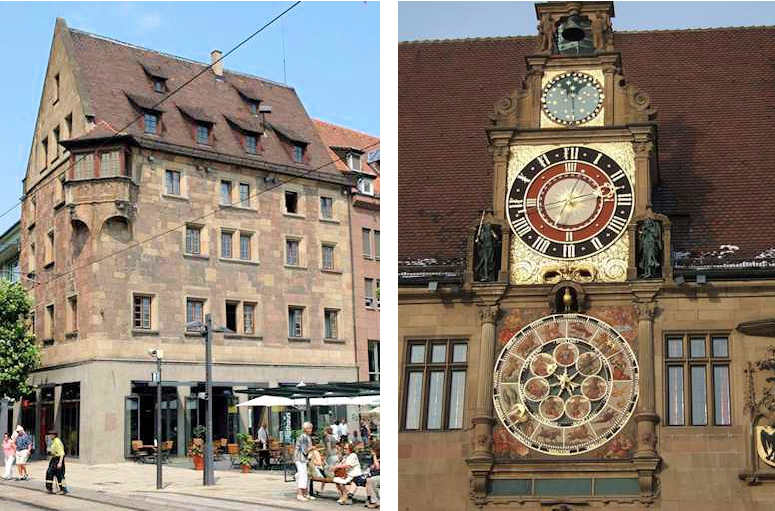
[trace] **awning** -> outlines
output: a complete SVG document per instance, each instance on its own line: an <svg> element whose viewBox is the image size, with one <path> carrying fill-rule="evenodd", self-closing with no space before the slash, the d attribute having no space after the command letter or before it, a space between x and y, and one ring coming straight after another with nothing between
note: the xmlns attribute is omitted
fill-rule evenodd
<svg viewBox="0 0 775 511"><path fill-rule="evenodd" d="M304 402L298 403L299 400L293 400L285 397L264 395L236 405L240 407L264 406L266 407L273 406L295 406L298 404L304 404Z"/></svg>

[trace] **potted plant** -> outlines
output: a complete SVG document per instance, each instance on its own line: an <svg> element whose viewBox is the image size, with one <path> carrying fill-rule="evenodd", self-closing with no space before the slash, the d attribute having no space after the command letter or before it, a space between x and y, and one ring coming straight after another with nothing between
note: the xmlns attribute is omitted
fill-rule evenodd
<svg viewBox="0 0 775 511"><path fill-rule="evenodd" d="M203 454L204 450L204 438L206 430L205 426L198 425L193 429L192 434L193 437L192 442L188 450L188 456L192 457L195 470L203 470L204 468Z"/></svg>
<svg viewBox="0 0 775 511"><path fill-rule="evenodd" d="M239 445L239 463L243 473L251 472L252 464L255 460L253 455L255 442L251 436L245 433L238 433L237 438Z"/></svg>

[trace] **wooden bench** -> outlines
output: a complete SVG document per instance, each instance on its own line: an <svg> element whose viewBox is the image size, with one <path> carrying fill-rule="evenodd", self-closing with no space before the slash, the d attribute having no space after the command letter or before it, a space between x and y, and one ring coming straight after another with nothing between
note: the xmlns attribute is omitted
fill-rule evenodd
<svg viewBox="0 0 775 511"><path fill-rule="evenodd" d="M309 483L309 488L308 492L310 496L315 496L314 486L313 482L318 482L335 485L333 478L322 478L314 476L310 474L308 475ZM363 488L365 493L365 487L361 487L356 485L355 488L355 492L357 492L359 488ZM355 495L355 493L352 494Z"/></svg>

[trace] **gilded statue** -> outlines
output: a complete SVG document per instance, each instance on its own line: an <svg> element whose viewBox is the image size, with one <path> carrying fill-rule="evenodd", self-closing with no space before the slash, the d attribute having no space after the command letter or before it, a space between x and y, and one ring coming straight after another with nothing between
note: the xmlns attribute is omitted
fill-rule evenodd
<svg viewBox="0 0 775 511"><path fill-rule="evenodd" d="M662 252L663 246L661 224L656 220L648 218L642 222L639 234L639 260L638 264L641 278L658 278L662 276L661 267Z"/></svg>

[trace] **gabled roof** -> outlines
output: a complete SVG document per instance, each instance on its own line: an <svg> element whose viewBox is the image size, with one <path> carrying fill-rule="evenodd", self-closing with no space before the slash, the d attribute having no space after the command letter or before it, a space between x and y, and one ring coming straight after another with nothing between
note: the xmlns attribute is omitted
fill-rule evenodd
<svg viewBox="0 0 775 511"><path fill-rule="evenodd" d="M616 50L621 52L625 78L650 96L652 106L657 109L660 185L654 192L654 209L671 217L673 246L678 253L688 253L687 260L731 244L740 248L724 257L750 261L775 246L775 223L771 220L775 206L775 146L771 135L775 119L775 26L692 30L616 32ZM400 43L399 47L399 115L398 154L399 260L463 261L468 228L492 202L492 156L488 154L485 130L494 104L520 86L526 72L524 57L535 51L535 37L498 38Z"/></svg>
<svg viewBox="0 0 775 511"><path fill-rule="evenodd" d="M294 162L283 141L275 133L267 132L262 140L263 151L259 159L289 167L318 168L324 173L339 173L330 162L327 148L320 139L305 109L293 88L251 75L225 70L221 79L209 69L161 104L163 129L160 135L145 135L141 123L130 123L138 114L138 109L147 109L166 96L153 90L153 81L149 76L165 75L167 91L173 91L205 68L205 64L139 47L100 36L64 27L72 44L72 56L80 78L79 87L89 99L89 107L94 116L97 127L106 124L118 130L127 126L124 132L134 137L243 158L246 152L232 132L236 128L230 123L217 121L225 115L237 119L250 116L250 106L243 96L245 91L262 98L262 103L272 107L271 113L265 114L267 122L275 123L307 144L304 164ZM190 135L190 121L185 116L201 121L209 118L213 123L213 146L204 148L197 146ZM87 132L78 139L89 139L91 134Z"/></svg>
<svg viewBox="0 0 775 511"><path fill-rule="evenodd" d="M343 172L350 172L346 162L341 160L334 150L334 149L346 151L351 149L355 152L363 153L361 160L361 169L363 173L378 176L379 174L371 166L367 160L368 154L379 150L379 138L365 133L333 124L317 119L312 119L322 139L328 146L331 158L340 159L336 163L336 168Z"/></svg>

